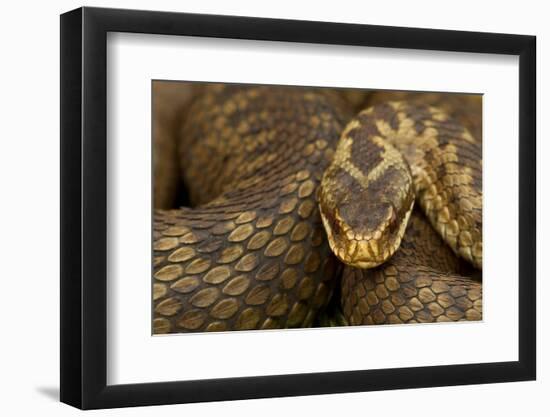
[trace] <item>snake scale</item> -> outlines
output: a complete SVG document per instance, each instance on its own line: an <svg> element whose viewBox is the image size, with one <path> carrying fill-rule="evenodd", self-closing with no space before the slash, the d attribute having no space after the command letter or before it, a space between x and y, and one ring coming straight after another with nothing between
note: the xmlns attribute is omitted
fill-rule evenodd
<svg viewBox="0 0 550 417"><path fill-rule="evenodd" d="M481 320L481 252L481 140L471 134L477 127L463 111L448 117L449 108L418 105L412 100L376 104L354 117L355 109L344 96L330 90L264 86L212 85L202 88L189 109L178 139L179 158L192 207L155 211L153 230L153 333L310 327L318 322L319 314L332 304L338 305L343 325L470 320Z"/></svg>

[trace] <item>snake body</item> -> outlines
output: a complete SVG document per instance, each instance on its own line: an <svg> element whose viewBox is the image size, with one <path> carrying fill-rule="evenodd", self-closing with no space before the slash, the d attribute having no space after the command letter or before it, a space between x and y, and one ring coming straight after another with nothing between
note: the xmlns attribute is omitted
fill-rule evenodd
<svg viewBox="0 0 550 417"><path fill-rule="evenodd" d="M192 117L185 123L181 156L184 175L191 187L190 192L194 208L157 212L155 217L154 332L192 331L292 327L310 326L319 310L327 303L334 285L337 265L330 251L322 226L315 198L322 174L330 162L341 131L350 115L336 97L318 93L306 94L292 89L261 87L246 89L235 86L214 86L206 91L188 112Z"/></svg>
<svg viewBox="0 0 550 417"><path fill-rule="evenodd" d="M193 208L155 211L154 225L153 333L237 330L311 326L320 311L327 305L343 271L340 291L344 316L351 324L471 319L480 319L481 292L480 283L462 276L464 265L452 253L413 206L415 198L455 253L481 267L481 199L476 200L480 182L481 157L473 147L478 145L468 131L450 122L447 115L434 109L396 104L377 106L361 113L346 126L352 115L350 107L339 95L322 90L305 91L293 88L258 86L215 85L205 88L189 110L180 138L180 159ZM350 237L377 237L382 257L368 271L344 265L333 256L335 232L326 229L326 196L330 196ZM360 173L344 181L357 187L343 208L335 197L338 180L334 167L361 155L368 156L352 164ZM360 205L365 192L385 199L384 204ZM363 145L351 154L341 147L352 145L356 135L363 138ZM385 225L387 230L364 230L364 224ZM354 264L340 255L350 249L349 242L342 251L334 251L344 263ZM374 160L383 164L371 177L368 170L376 170ZM470 148L458 144L457 140L474 143ZM442 261L429 263L433 254ZM418 139L429 146L417 147ZM358 180L369 177L375 184Z"/></svg>
<svg viewBox="0 0 550 417"><path fill-rule="evenodd" d="M481 283L466 276L469 272L467 266L457 258L420 211L416 210L412 214L407 229L400 246L395 255L382 265L371 270L345 267L342 277L342 288L341 303L344 314L351 325L368 324L386 324L475 320L481 320L482 314Z"/></svg>

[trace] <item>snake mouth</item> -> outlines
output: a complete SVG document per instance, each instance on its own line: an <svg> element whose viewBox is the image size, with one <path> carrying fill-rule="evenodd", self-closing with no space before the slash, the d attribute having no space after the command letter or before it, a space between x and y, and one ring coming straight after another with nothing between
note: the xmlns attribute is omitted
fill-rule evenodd
<svg viewBox="0 0 550 417"><path fill-rule="evenodd" d="M339 260L348 265L362 269L374 268L384 263L396 252L399 247L414 206L413 198L403 213L396 213L394 206L389 206L385 220L375 231L367 233L355 233L350 226L342 218L338 209L328 213L324 211L320 204L321 217L328 237L329 246Z"/></svg>

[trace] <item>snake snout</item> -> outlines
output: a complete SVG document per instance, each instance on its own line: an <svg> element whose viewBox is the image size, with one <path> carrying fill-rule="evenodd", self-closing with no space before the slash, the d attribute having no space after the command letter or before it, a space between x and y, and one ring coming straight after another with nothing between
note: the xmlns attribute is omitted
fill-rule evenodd
<svg viewBox="0 0 550 417"><path fill-rule="evenodd" d="M332 250L341 261L349 265L360 268L373 268L387 261L394 253L399 246L408 220L408 214L412 209L412 202L409 203L405 210L398 211L390 201L372 199L360 193L339 203L331 210L324 210L321 205L321 214L329 239L329 243Z"/></svg>
<svg viewBox="0 0 550 417"><path fill-rule="evenodd" d="M353 234L353 243L350 238L348 245L354 249L346 263L361 268L373 268L385 262L392 256L399 246L408 220L408 215L398 212L391 202L377 201L379 202L362 204L362 214L353 218L362 218L361 222L355 224L351 232L346 234L347 239ZM407 211L412 210L412 203Z"/></svg>

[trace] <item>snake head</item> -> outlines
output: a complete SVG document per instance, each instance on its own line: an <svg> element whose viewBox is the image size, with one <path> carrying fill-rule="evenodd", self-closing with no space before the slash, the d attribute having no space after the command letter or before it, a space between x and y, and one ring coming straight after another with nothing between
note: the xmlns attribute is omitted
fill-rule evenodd
<svg viewBox="0 0 550 417"><path fill-rule="evenodd" d="M352 121L342 136L331 164L325 172L319 189L318 200L322 219L331 249L342 262L358 268L373 268L383 263L393 255L401 243L414 203L414 192L412 176L408 165L401 154L391 145L375 135L372 128L365 131L362 126Z"/></svg>
<svg viewBox="0 0 550 417"><path fill-rule="evenodd" d="M321 207L320 211L323 224L327 233L330 248L343 263L359 268L373 268L385 262L393 255L400 245L414 204L414 199L410 199L400 208L396 208L391 202L385 201L375 202L371 200L364 200L357 198L352 201L344 202L328 212Z"/></svg>

